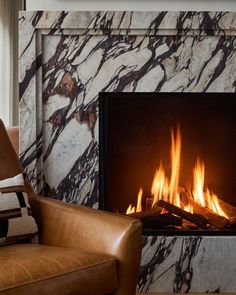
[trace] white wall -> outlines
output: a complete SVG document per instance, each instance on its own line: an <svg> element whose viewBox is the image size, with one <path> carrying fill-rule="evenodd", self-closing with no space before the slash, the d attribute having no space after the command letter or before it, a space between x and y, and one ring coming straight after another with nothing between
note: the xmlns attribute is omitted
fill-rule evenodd
<svg viewBox="0 0 236 295"><path fill-rule="evenodd" d="M149 11L154 11L170 10L175 11L184 10L182 11L190 10L199 11L197 10L222 11L236 11L236 0L26 0L26 10L50 10L54 11L59 10L88 10L92 11L101 10L126 10Z"/></svg>

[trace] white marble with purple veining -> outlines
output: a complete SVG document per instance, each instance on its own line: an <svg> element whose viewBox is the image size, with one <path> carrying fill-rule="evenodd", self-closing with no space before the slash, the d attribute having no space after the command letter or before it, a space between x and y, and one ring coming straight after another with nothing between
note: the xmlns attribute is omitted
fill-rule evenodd
<svg viewBox="0 0 236 295"><path fill-rule="evenodd" d="M103 91L128 92L171 92L236 92L236 13L228 12L56 12L28 12L22 11L19 18L20 118L20 143L21 161L27 172L35 191L50 197L72 203L98 207L99 170L98 163L99 148L98 115L98 94ZM236 271L234 258L236 237L150 237L145 238L138 287L140 291L169 292L236 292L234 280Z"/></svg>
<svg viewBox="0 0 236 295"><path fill-rule="evenodd" d="M235 38L236 28L235 13L224 12L44 12L21 12L19 21L20 35L20 101L21 159L36 191L51 197L75 203L81 203L94 206L98 201L98 93L102 91L149 92L162 91L193 92L214 91L235 92L236 69Z"/></svg>
<svg viewBox="0 0 236 295"><path fill-rule="evenodd" d="M192 293L196 292L207 293L231 293L235 294L236 286L235 276L236 272L235 254L236 242L236 238L228 236L209 237L203 236L194 237L188 236L177 237L165 236L156 237L151 236L144 237L143 244L141 267L139 275L138 288L139 292L155 292Z"/></svg>

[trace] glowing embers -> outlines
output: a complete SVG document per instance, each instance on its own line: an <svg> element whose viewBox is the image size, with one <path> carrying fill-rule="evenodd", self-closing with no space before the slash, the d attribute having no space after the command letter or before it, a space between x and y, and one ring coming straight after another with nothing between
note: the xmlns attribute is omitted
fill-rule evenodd
<svg viewBox="0 0 236 295"><path fill-rule="evenodd" d="M221 204L225 205L224 207L230 206L219 200L218 196L207 187L205 185L205 167L203 161L197 157L193 172L193 182L192 187L188 188L180 182L181 145L182 142L180 128L178 127L175 133L173 129L171 131L171 145L170 154L171 170L169 178L168 177L163 166L162 161L161 160L159 166L156 170L151 187L152 202L151 211L155 210L155 208L162 207L162 210L158 210L158 214L172 213L176 215L176 212L179 212L179 216L187 220L194 220L201 214L202 220L207 219L204 224L208 223L219 228L224 228L228 223L229 216L222 207ZM138 195L137 207L130 205L126 213L128 214L142 211L142 199L143 191L141 188ZM180 210L176 209L175 207L182 209Z"/></svg>

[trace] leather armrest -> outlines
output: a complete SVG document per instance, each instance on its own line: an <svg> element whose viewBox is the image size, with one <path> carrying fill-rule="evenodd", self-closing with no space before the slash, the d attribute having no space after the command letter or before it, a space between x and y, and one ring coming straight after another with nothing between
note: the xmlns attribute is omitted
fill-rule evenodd
<svg viewBox="0 0 236 295"><path fill-rule="evenodd" d="M141 251L141 224L138 220L124 216L80 206L73 205L42 197L35 196L30 198L33 213L36 218L39 228L39 235L40 243L56 246L76 248L86 251L90 251L103 254L108 254L114 256L118 262L118 277L120 286L115 295L131 295L135 294L137 274L139 267Z"/></svg>

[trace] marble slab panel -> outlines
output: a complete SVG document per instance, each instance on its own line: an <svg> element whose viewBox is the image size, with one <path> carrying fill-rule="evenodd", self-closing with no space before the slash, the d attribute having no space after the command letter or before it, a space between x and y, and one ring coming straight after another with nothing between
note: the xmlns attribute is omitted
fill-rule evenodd
<svg viewBox="0 0 236 295"><path fill-rule="evenodd" d="M28 12L22 11L19 16L20 120L20 145L21 161L36 192L67 202L99 208L99 146L98 117L99 111L98 98L99 92L109 91L120 92L236 92L236 12L115 12L109 11L87 12L54 12L42 11ZM141 267L139 277L138 286L139 292L213 292L217 293L226 292L236 293L235 278L236 270L235 255L236 237L144 237Z"/></svg>
<svg viewBox="0 0 236 295"><path fill-rule="evenodd" d="M236 282L235 278L236 272L235 252L236 246L236 237L227 236L223 237L215 236L210 237L202 236L161 236L157 237L149 236L143 238L143 245L141 267L139 275L138 287L139 293L148 292L156 292L160 293L164 292L183 293L229 293L236 294Z"/></svg>
<svg viewBox="0 0 236 295"><path fill-rule="evenodd" d="M44 11L28 12L22 11L19 18L19 33L20 47L19 51L20 69L20 141L21 161L36 192L47 196L72 203L98 207L99 172L98 157L99 153L98 114L99 110L98 99L99 92L109 91L124 92L167 92L171 91L182 92L236 92L236 13L226 12L116 12L109 11L91 12L50 12Z"/></svg>

